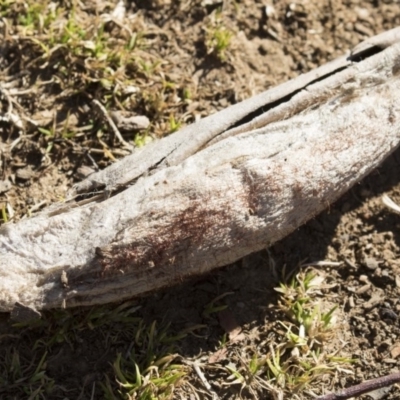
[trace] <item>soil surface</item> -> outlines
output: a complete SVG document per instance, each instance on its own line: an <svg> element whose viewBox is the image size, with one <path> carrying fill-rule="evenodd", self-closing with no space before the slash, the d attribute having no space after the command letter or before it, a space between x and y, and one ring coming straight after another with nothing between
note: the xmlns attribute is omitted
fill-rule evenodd
<svg viewBox="0 0 400 400"><path fill-rule="evenodd" d="M144 321L169 321L172 333L195 326L201 327L179 342L179 355L184 360L196 360L202 363L202 371L212 389L208 391L197 372L191 369L189 382L176 390L175 398L216 398L227 399L274 398L270 390L232 383L228 373L220 367L241 359L239 350L259 348L276 330L278 292L273 290L290 270L298 272L304 264L318 261L341 262L314 268L325 277L330 287L322 291L327 300L338 307L342 332L340 354L356 360L346 371L336 370L304 392L285 394L285 398L307 398L397 371L400 365L400 258L400 218L382 205L381 196L387 194L400 205L400 151L397 151L381 166L323 213L274 246L194 282L189 282L136 301ZM400 22L399 1L322 1L318 0L280 1L205 1L137 0L127 4L126 13L132 24L129 29L146 32L146 47L140 51L142 59L153 66L151 72L133 71L129 81L120 80L120 85L134 85L139 93L123 104L125 111L148 117L151 125L144 132L155 139L174 130L174 120L182 126L256 94L338 57L366 38L397 26ZM1 45L0 82L16 100L14 107L24 126L22 133L17 124L4 119L0 121L0 204L15 221L63 198L67 190L89 170L102 168L127 153L108 126L102 126L100 134L88 135L85 126L101 125L101 117L92 111L92 100L98 98L99 79L86 87L84 93L69 93L45 65L41 70L34 64L23 64L23 56L28 44L20 40L21 31L13 28L11 16L6 16L10 25L1 24L7 42ZM89 399L106 398L98 383L109 379L116 386L112 365L118 352L127 352L132 343L128 327L120 320L110 331L111 343L106 329L66 328L62 339L47 344L46 374L55 382L56 390L46 398ZM17 348L20 359L38 363L34 346L54 328L54 324L25 328L11 327L6 314L0 318L0 355ZM231 319L241 327L244 337L224 355L217 354L222 336L230 332L218 312L207 315L203 311L219 297L215 304L226 306ZM112 11L117 2L86 1L75 11L88 18ZM220 26L232 33L226 49L218 50L211 33ZM399 399L399 388L394 386L386 391L375 392L373 399ZM53 137L43 132L62 127L66 120L73 137ZM9 386L0 390L0 398L27 398ZM9 102L3 93L0 112L5 115ZM109 106L111 111L122 109L115 100ZM55 318L53 313L45 313L44 319L49 321ZM79 317L96 311L83 309ZM128 141L134 139L128 131L123 138Z"/></svg>

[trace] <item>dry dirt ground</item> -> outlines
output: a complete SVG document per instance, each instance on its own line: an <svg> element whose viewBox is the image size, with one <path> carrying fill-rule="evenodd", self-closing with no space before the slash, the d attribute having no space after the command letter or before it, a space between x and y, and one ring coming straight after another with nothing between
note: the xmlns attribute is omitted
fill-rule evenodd
<svg viewBox="0 0 400 400"><path fill-rule="evenodd" d="M153 320L160 327L170 324L166 332L174 343L174 363L184 365L186 375L171 393L151 395L138 391L130 398L272 398L282 392L286 398L307 398L398 370L400 363L400 276L400 218L383 207L381 197L385 192L400 203L400 154L398 150L380 167L319 216L271 248L194 282L166 290L128 304L79 310L46 312L40 323L30 326L12 326L7 314L0 315L0 399L53 399L128 398L130 389L119 385L123 378L118 372L118 354L140 353L144 346L157 356L157 346L150 343L154 337ZM149 119L150 126L137 132L123 132L125 140L140 144L169 133L184 125L292 78L339 56L367 37L397 26L400 22L399 0L323 0L271 1L243 0L139 0L125 3L127 13L120 18L114 13L117 1L58 2L0 1L0 101L0 224L7 220L18 220L63 197L67 189L90 170L102 168L127 153L93 105L93 100L99 100L110 112L124 110L128 116L143 115ZM316 267L316 273L325 277L329 287L321 290L323 297L338 306L337 355L355 360L318 377L315 383L296 393L296 387L272 382L276 390L254 383L245 364L255 353L260 360L269 350L268 341L279 336L283 328L275 322L282 317L277 309L278 293L272 289L292 271L298 272L303 264L323 260L340 263ZM399 399L400 388L394 386L388 391L375 392L373 399ZM241 327L241 336L229 342L236 325ZM137 379L133 363L125 376ZM185 330L189 334L174 341L172 336ZM246 379L241 381L229 368L239 370ZM197 359L205 381L191 363ZM111 54L114 47L119 51L125 54Z"/></svg>

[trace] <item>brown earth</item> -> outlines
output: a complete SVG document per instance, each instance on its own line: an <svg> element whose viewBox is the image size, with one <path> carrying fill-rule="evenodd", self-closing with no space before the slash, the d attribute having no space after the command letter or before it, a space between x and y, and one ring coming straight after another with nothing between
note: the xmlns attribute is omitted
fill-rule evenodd
<svg viewBox="0 0 400 400"><path fill-rule="evenodd" d="M339 371L323 380L325 389L340 388L398 370L400 363L399 295L400 291L400 218L383 207L380 196L385 193L400 203L400 151L397 151L380 167L322 214L271 248L195 282L169 289L140 300L139 314L147 321L170 321L173 332L195 325L204 325L199 334L188 336L179 343L181 358L201 360L206 378L221 399L269 398L268 391L258 388L255 393L238 385L224 385L229 374L207 364L210 354L215 353L224 330L215 314L205 318L203 309L218 296L228 294L218 304L226 304L246 335L239 347L258 349L275 330L277 294L274 290L282 276L280 270L293 271L305 263L325 260L342 262L338 267L318 267L332 287L323 293L328 300L339 305L346 343L342 343L344 353L357 360L351 374ZM134 28L146 31L148 43L143 58L160 61L150 78L142 73L135 76L135 84L144 94L130 101L129 110L148 117L152 125L150 131L154 137L169 133L169 115L186 124L292 78L339 56L366 38L398 25L400 21L399 1L326 1L208 1L137 0L128 4L127 13L132 16L136 13ZM97 97L94 88L89 95L71 96L54 86L36 85L28 64L20 72L17 60L26 45L13 38L18 32L9 27L7 46L2 44L1 83L18 81L17 90L33 90L27 95L17 95L21 114L39 122L39 126L62 125L67 118L73 119L76 131L84 133L72 139L50 141L24 119L26 135L20 136L10 123L3 121L0 129L1 182L12 182L9 191L0 191L0 202L9 204L14 211L16 220L54 201L58 201L79 177L77 171L83 166L94 167L86 155L89 148L97 165L102 168L111 162L98 138L85 136L83 128L95 117L89 113L91 99ZM114 342L105 344L105 330L76 330L64 333L64 339L47 346L47 373L55 380L58 390L48 398L105 398L99 388L92 397L93 383L102 380L104 372L111 377L112 363L118 351L126 352L131 344L128 327L120 322L110 329L120 330ZM33 344L55 327L17 329L9 327L8 316L3 314L0 329L0 353L15 345L23 359L33 360ZM234 33L225 54L218 54L205 44L208 31L219 24ZM115 158L126 153L106 127L101 137ZM83 6L86 17L114 8L113 4L90 1ZM192 370L189 382L198 388L198 398L213 398ZM377 394L375 399L399 399L398 388L393 387L390 392ZM3 392L0 388L0 398L29 398L16 396L12 390ZM174 82L173 89L163 90L164 81ZM43 69L41 79L51 79L51 72ZM184 89L190 91L190 101L182 101ZM151 108L144 95L157 97ZM227 357L217 362L221 365L230 361ZM45 313L44 319L51 319L55 314ZM179 392L176 397L185 398L187 392ZM2 97L3 114L8 104ZM320 386L312 389L317 395L322 390ZM16 76L23 72L25 81ZM309 398L306 393L296 398Z"/></svg>

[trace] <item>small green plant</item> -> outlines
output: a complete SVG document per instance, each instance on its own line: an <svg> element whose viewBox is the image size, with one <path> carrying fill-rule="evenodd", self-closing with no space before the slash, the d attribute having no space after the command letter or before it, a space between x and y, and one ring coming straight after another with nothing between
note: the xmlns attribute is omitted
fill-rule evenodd
<svg viewBox="0 0 400 400"><path fill-rule="evenodd" d="M269 368L267 372L268 379L272 382L279 387L284 387L286 382L286 374L287 370L284 367L281 362L281 352L279 348L275 350L271 344L270 349L270 354L266 361Z"/></svg>
<svg viewBox="0 0 400 400"><path fill-rule="evenodd" d="M47 376L46 371L46 364L47 352L44 352L37 363L35 359L27 361L22 361L19 352L15 349L9 348L0 358L0 367L2 372L0 375L0 393L13 393L15 397L18 393L18 398L49 398L54 388L54 381Z"/></svg>
<svg viewBox="0 0 400 400"><path fill-rule="evenodd" d="M226 369L230 375L226 380L232 385L238 384L241 386L241 390L245 389L252 393L254 398L258 398L257 391L262 388L270 390L272 388L265 379L265 372L267 365L267 361L265 357L261 357L255 349L252 349L252 354L248 356L244 357L236 355L240 365L236 366L231 363L226 366Z"/></svg>
<svg viewBox="0 0 400 400"><path fill-rule="evenodd" d="M48 398L55 383L46 376L46 361L47 353L52 351L61 343L66 343L73 348L75 343L80 342L80 335L85 331L107 332L105 340L105 347L110 349L116 344L126 340L130 344L126 351L118 353L113 364L115 380L108 374L103 382L99 383L106 399L136 398L146 400L171 398L175 389L184 381L189 367L179 362L180 357L177 353L179 341L189 333L204 326L197 325L176 334L171 334L169 324L145 323L143 319L135 314L140 307L132 300L116 306L101 306L84 309L62 309L43 313L42 318L24 323L17 323L12 326L16 329L24 329L35 330L39 338L32 347L33 354L42 353L40 360L21 360L18 351L12 348L0 358L0 363L3 373L0 379L0 393L5 388L8 393L22 392L20 398Z"/></svg>
<svg viewBox="0 0 400 400"><path fill-rule="evenodd" d="M280 307L292 321L299 327L299 331L304 338L306 336L317 343L328 340L335 321L334 316L334 312L338 306L333 306L326 312L321 312L320 303L315 298L316 295L321 294L321 289L324 278L313 273L307 273L301 273L294 277L288 285L282 284L274 290L282 294L280 302Z"/></svg>
<svg viewBox="0 0 400 400"><path fill-rule="evenodd" d="M146 400L171 398L174 391L182 382L187 373L187 367L179 363L175 363L178 357L175 353L176 349L176 342L184 337L185 333L172 336L168 333L169 326L167 325L162 328L158 328L155 320L151 325L147 325L141 320L136 327L131 350L128 354L124 356L119 353L113 365L117 380L120 387L119 392L124 396ZM108 399L109 398L115 398L113 392L112 385L108 382L101 385Z"/></svg>
<svg viewBox="0 0 400 400"><path fill-rule="evenodd" d="M186 101L190 101L192 97L192 94L189 88L184 88L182 94L183 99Z"/></svg>
<svg viewBox="0 0 400 400"><path fill-rule="evenodd" d="M57 16L56 9L49 4L45 1L46 2L31 4L25 4L24 11L19 14L18 19L19 24L24 28L25 34L30 33L37 31L41 32L50 27L51 23L53 23Z"/></svg>
<svg viewBox="0 0 400 400"><path fill-rule="evenodd" d="M7 203L1 203L0 210L1 208L1 217L0 221L4 223L8 222L8 216L7 207Z"/></svg>
<svg viewBox="0 0 400 400"><path fill-rule="evenodd" d="M152 137L146 132L142 134L139 133L135 135L134 142L135 146L139 148L144 146L149 143L153 141Z"/></svg>
<svg viewBox="0 0 400 400"><path fill-rule="evenodd" d="M58 343L65 343L72 344L79 339L79 332L86 330L94 330L100 328L104 328L110 331L110 327L116 327L120 324L137 324L141 319L135 315L139 307L133 302L125 302L117 307L103 306L80 310L68 309L63 309L55 310L48 314L44 314L42 318L24 323L15 323L12 327L35 329L41 332L42 339L37 340L33 348L35 350L43 348L49 349L54 345Z"/></svg>
<svg viewBox="0 0 400 400"><path fill-rule="evenodd" d="M211 27L207 29L206 34L206 46L208 54L214 54L222 61L226 61L227 51L231 43L231 40L233 36L232 32L223 26L218 25L215 27Z"/></svg>
<svg viewBox="0 0 400 400"><path fill-rule="evenodd" d="M227 333L224 333L222 336L221 340L219 342L219 348L221 349L227 346L228 342L229 342L229 338Z"/></svg>
<svg viewBox="0 0 400 400"><path fill-rule="evenodd" d="M176 131L181 127L181 123L175 119L174 115L171 114L169 118L169 129L170 133L172 133Z"/></svg>
<svg viewBox="0 0 400 400"><path fill-rule="evenodd" d="M270 350L266 360L268 367L266 373L270 383L274 385L278 391L289 391L296 393L309 386L311 382L319 378L326 373L334 373L338 368L342 369L342 365L350 363L354 361L346 357L335 357L326 350L335 339L335 335L338 330L336 325L335 312L338 306L330 306L326 312L320 310L327 307L321 300L322 293L321 289L325 287L323 277L313 272L300 272L287 284L281 284L275 290L281 294L278 307L288 319L288 321L278 321L278 324L284 328L285 332L270 345Z"/></svg>
<svg viewBox="0 0 400 400"><path fill-rule="evenodd" d="M216 304L225 297L234 293L230 292L226 292L218 296L206 305L202 315L206 318L210 317L210 315L214 314L226 309L228 306L224 304L220 305Z"/></svg>

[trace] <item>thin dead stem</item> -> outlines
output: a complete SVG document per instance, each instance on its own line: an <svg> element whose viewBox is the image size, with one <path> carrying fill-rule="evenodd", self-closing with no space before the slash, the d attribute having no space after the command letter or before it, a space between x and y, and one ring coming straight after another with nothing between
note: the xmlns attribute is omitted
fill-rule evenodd
<svg viewBox="0 0 400 400"><path fill-rule="evenodd" d="M365 394L384 387L390 386L396 383L400 383L400 372L399 372L377 378L366 381L354 386L338 391L338 392L325 395L319 397L315 400L344 400Z"/></svg>

